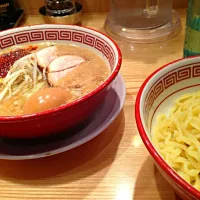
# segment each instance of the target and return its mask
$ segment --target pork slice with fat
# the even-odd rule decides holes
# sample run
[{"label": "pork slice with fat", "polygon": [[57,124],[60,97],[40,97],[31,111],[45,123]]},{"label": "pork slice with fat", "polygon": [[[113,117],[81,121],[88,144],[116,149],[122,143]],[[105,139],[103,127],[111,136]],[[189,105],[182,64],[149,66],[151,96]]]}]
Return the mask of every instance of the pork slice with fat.
[{"label": "pork slice with fat", "polygon": [[60,80],[68,74],[66,73],[68,73],[74,69],[79,65],[84,62],[85,62],[85,59],[81,57],[77,56],[69,55],[63,55],[65,56],[61,56],[53,60],[48,67],[48,76],[47,74],[49,84],[53,86],[59,86],[58,84],[59,80]]},{"label": "pork slice with fat", "polygon": [[52,46],[39,50],[40,51],[36,52],[36,55],[39,67],[43,68],[47,68],[52,61],[56,58],[58,57],[58,50],[56,46]]}]

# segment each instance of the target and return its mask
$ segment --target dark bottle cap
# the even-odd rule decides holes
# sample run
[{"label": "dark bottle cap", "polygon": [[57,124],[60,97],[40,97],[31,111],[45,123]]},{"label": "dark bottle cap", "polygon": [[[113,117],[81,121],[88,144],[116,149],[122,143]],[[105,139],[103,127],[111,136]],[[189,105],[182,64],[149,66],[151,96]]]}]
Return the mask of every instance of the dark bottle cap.
[{"label": "dark bottle cap", "polygon": [[73,0],[47,0],[45,1],[46,5],[46,13],[51,16],[63,16],[72,14],[76,12],[75,1]]}]

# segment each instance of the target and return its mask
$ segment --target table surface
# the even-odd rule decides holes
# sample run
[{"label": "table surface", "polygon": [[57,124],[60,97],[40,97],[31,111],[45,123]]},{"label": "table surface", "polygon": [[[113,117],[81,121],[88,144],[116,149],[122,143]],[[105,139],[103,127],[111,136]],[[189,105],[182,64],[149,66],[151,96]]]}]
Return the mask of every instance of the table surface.
[{"label": "table surface", "polygon": [[[121,46],[123,57],[123,62],[121,72],[126,84],[127,90],[127,94],[125,104],[123,110],[114,122],[100,135],[91,141],[71,151],[47,158],[27,161],[0,161],[0,200],[24,199],[33,200],[35,199],[40,200],[48,199],[59,200],[63,199],[68,200],[152,200],[176,200],[173,190],[155,167],[149,154],[142,142],[138,133],[135,121],[134,112],[135,99],[139,88],[146,77],[157,68],[169,62],[182,57],[184,34],[184,28],[182,31],[174,38],[164,42],[150,45],[133,45],[131,50],[125,45]],[[104,32],[103,25],[106,17],[106,13],[99,13],[95,14],[83,14],[83,25],[96,29]],[[42,18],[36,14],[25,18],[21,25],[39,24],[43,23]],[[178,10],[181,17],[183,28],[185,24],[185,10]]]}]

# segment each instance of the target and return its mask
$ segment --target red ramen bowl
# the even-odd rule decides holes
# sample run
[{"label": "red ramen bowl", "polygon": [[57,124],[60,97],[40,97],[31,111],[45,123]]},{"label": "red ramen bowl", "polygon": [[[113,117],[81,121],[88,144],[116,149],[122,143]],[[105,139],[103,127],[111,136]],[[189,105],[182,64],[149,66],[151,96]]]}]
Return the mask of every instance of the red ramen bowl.
[{"label": "red ramen bowl", "polygon": [[117,45],[109,38],[103,34],[92,29],[70,25],[35,25],[33,26],[22,27],[0,32],[0,48],[5,49],[17,45],[31,45],[36,43],[51,42],[58,42],[64,44],[73,44],[90,49],[104,59],[111,69],[111,73],[104,83],[94,90],[82,98],[70,103],[48,111],[30,115],[8,117],[0,116],[0,137],[17,138],[24,139],[41,137],[55,134],[67,129],[71,128],[87,119],[95,110],[100,105],[111,86],[120,69],[122,60],[121,53]]},{"label": "red ramen bowl", "polygon": [[200,191],[196,190],[195,188],[180,177],[162,158],[152,142],[152,128],[154,125],[158,115],[161,113],[167,115],[174,104],[175,100],[179,97],[186,93],[195,92],[200,91],[200,57],[192,57],[190,58],[182,59],[168,64],[157,70],[147,78],[141,87],[138,93],[136,101],[135,112],[137,126],[141,137],[146,147],[150,153],[154,160],[156,165],[161,173],[165,178],[173,187],[177,193],[182,199],[187,200],[196,200],[200,199]]}]

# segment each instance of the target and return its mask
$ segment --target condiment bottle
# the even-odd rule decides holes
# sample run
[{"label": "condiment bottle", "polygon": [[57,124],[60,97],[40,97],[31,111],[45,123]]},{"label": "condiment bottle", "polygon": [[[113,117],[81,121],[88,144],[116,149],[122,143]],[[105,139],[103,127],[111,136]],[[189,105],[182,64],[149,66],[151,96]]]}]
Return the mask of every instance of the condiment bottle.
[{"label": "condiment bottle", "polygon": [[12,0],[0,0],[0,23],[1,25],[5,25],[9,23],[16,17],[16,13],[14,5]]},{"label": "condiment bottle", "polygon": [[59,16],[64,16],[72,14],[76,12],[75,1],[73,0],[47,0],[45,1],[46,5],[46,11],[47,15],[54,16],[54,17]]},{"label": "condiment bottle", "polygon": [[196,55],[200,55],[200,0],[189,0],[188,3],[187,14],[186,25],[186,29],[184,47],[184,57],[192,56]]}]

